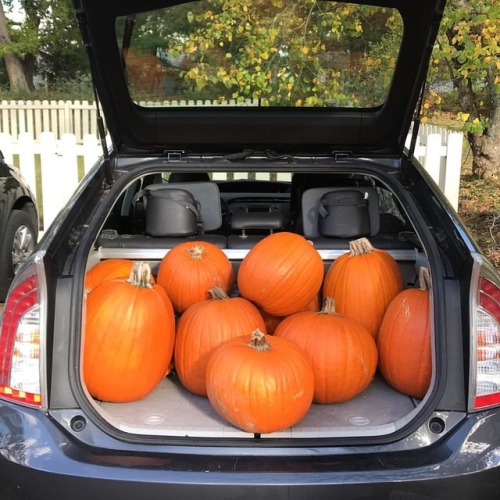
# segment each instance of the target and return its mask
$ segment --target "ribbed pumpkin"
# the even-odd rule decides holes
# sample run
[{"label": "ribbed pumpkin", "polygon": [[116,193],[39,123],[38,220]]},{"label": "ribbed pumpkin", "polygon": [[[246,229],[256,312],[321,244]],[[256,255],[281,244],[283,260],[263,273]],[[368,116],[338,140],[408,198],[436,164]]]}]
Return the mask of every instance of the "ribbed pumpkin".
[{"label": "ribbed pumpkin", "polygon": [[324,273],[324,266],[320,255],[310,242],[300,235],[287,232],[271,234],[256,244],[244,258],[238,272],[238,284],[241,295],[255,303],[271,315],[280,316],[285,316],[299,311],[311,302],[320,289]]},{"label": "ribbed pumpkin", "polygon": [[[104,260],[98,263],[88,270],[85,276],[85,289],[87,293],[89,292],[104,282],[114,279],[124,279],[129,277],[134,261],[123,259],[112,259]],[[151,282],[154,283],[154,277],[151,275]]]},{"label": "ribbed pumpkin", "polygon": [[377,350],[375,342],[369,331],[360,323],[353,319],[336,314],[333,299],[326,297],[321,312],[301,312],[288,317],[279,325],[275,332],[275,336],[285,338],[297,344],[308,356],[312,364],[314,375],[314,403],[340,403],[353,398],[366,389],[373,379],[377,366]]},{"label": "ribbed pumpkin", "polygon": [[166,373],[173,353],[175,334],[175,325],[173,308],[165,292],[159,286],[150,284],[150,269],[148,263],[138,262],[133,265],[129,280],[113,280],[103,283],[88,294],[86,306],[85,333],[83,351],[83,376],[87,389],[92,396],[100,400],[112,402],[128,402],[140,399],[153,390]]},{"label": "ribbed pumpkin", "polygon": [[178,323],[175,350],[175,361],[176,371],[183,385],[192,392],[203,396],[207,396],[205,376],[208,360],[214,349],[227,340],[243,335],[256,329],[264,330],[265,326],[263,318],[255,306],[246,299],[239,297],[228,297],[221,288],[212,288],[210,292],[211,299],[193,304],[182,315]]},{"label": "ribbed pumpkin", "polygon": [[387,307],[391,301],[404,288],[403,279],[399,266],[392,256],[386,251],[374,248],[366,238],[350,241],[350,252],[344,254],[334,261],[326,275],[323,290],[324,297],[331,297],[335,300],[336,310],[339,314],[353,318],[359,321],[368,328],[375,339]]},{"label": "ribbed pumpkin", "polygon": [[255,433],[268,433],[283,430],[299,422],[307,413],[311,405],[314,388],[314,379],[311,366],[303,352],[293,343],[285,339],[266,336],[257,329],[252,335],[245,335],[228,341],[217,348],[210,358],[207,368],[207,391],[210,402],[219,415],[237,427],[245,431]]},{"label": "ribbed pumpkin", "polygon": [[429,324],[430,286],[430,276],[427,268],[420,268],[420,288],[407,289],[396,296],[389,306],[383,320],[378,337],[379,361],[379,369],[385,380],[393,387],[401,392],[414,397],[422,398],[429,388],[432,372],[430,322]]},{"label": "ribbed pumpkin", "polygon": [[221,287],[225,293],[230,294],[234,283],[234,275],[231,263],[222,250],[212,243],[201,241],[181,243],[169,251],[161,261],[157,276],[157,281],[166,291],[176,311],[181,313],[193,304],[210,298],[208,290],[214,287]]}]

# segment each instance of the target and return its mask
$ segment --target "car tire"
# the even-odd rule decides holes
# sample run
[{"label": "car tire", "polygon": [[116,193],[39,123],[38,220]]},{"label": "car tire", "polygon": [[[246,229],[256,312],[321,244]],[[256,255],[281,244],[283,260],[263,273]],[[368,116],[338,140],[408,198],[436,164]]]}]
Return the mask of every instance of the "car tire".
[{"label": "car tire", "polygon": [[36,224],[33,219],[32,210],[13,210],[7,222],[5,233],[0,251],[0,303],[5,300],[10,284],[16,272],[32,252],[36,244],[37,232]]}]

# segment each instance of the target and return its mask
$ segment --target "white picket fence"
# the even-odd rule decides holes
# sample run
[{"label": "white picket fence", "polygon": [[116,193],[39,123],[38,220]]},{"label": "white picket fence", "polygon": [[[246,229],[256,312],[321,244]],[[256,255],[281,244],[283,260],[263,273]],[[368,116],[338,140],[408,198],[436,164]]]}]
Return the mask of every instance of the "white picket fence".
[{"label": "white picket fence", "polygon": [[[14,106],[10,100],[7,108],[3,108],[5,101],[0,109],[0,148],[7,162],[19,166],[28,183],[39,198],[38,202],[40,210],[43,214],[42,231],[47,228],[60,210],[66,203],[83,177],[94,164],[102,152],[95,128],[95,110],[92,103],[60,101],[55,111],[49,108],[50,103],[46,101],[38,102],[40,107],[28,108],[28,102],[19,104],[21,111],[14,113]],[[440,187],[452,205],[457,209],[461,166],[463,134],[434,126],[422,125],[419,133],[415,155]],[[214,178],[223,179],[225,174],[217,174]],[[411,142],[408,136],[407,145]]]}]

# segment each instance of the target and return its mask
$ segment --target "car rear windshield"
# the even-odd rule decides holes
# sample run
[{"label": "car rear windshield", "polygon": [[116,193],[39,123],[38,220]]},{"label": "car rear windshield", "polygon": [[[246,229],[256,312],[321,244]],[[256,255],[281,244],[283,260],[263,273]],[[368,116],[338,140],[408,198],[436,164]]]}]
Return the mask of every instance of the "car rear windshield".
[{"label": "car rear windshield", "polygon": [[395,9],[338,2],[306,0],[204,0],[173,5],[163,9],[117,18],[116,32],[130,94],[134,102],[141,106],[220,106],[341,107],[372,108],[382,105],[388,94],[404,28],[401,17]]}]

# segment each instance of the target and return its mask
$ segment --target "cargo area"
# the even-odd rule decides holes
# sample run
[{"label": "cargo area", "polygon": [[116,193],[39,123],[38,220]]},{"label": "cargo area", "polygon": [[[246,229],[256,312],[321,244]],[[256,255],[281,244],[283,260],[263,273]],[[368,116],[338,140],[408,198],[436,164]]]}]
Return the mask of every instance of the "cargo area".
[{"label": "cargo area", "polygon": [[[87,269],[107,259],[125,259],[148,262],[155,277],[162,259],[177,244],[184,241],[209,241],[220,247],[231,262],[236,276],[241,263],[252,247],[267,235],[279,231],[297,232],[311,241],[323,260],[325,273],[335,260],[348,251],[350,237],[325,235],[318,228],[318,210],[318,201],[322,194],[337,190],[362,193],[369,201],[365,215],[369,226],[367,238],[378,248],[383,248],[394,257],[403,275],[405,288],[417,286],[419,267],[427,264],[425,253],[402,206],[396,197],[380,181],[365,175],[324,176],[313,181],[304,177],[301,182],[317,185],[302,187],[295,193],[293,180],[279,180],[274,173],[269,180],[252,179],[213,181],[199,180],[199,174],[190,182],[173,182],[174,175],[150,174],[130,183],[114,205],[89,254]],[[142,400],[125,403],[108,403],[89,397],[90,404],[111,426],[126,433],[148,436],[207,438],[326,438],[388,435],[408,424],[420,410],[421,400],[404,394],[391,387],[378,372],[368,388],[353,399],[340,404],[313,404],[305,417],[295,425],[280,432],[254,435],[239,429],[223,419],[215,411],[207,398],[192,393],[183,387],[174,369]],[[175,235],[168,234],[170,222],[178,223],[167,213],[155,213],[154,219],[145,206],[138,206],[145,198],[144,189],[154,177],[155,185],[175,187],[192,192],[200,204],[201,219],[205,225],[203,233],[193,227],[194,234],[178,235],[179,227],[175,228]],[[236,286],[231,295],[239,296]],[[298,206],[294,206],[294,198],[299,200]]]}]

